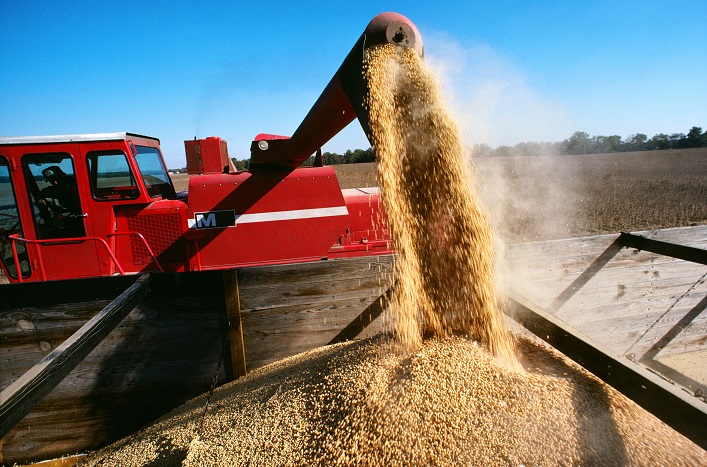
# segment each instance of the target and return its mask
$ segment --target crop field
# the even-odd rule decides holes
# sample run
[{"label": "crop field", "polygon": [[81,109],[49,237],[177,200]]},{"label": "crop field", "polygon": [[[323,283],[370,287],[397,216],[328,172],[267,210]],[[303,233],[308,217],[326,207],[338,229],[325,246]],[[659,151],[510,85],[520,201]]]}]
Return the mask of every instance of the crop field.
[{"label": "crop field", "polygon": [[[636,152],[593,155],[491,158],[481,158],[473,161],[474,178],[497,233],[509,242],[522,242],[674,227],[707,224],[707,148],[664,151]],[[376,186],[375,167],[373,163],[335,166],[342,188]]]}]

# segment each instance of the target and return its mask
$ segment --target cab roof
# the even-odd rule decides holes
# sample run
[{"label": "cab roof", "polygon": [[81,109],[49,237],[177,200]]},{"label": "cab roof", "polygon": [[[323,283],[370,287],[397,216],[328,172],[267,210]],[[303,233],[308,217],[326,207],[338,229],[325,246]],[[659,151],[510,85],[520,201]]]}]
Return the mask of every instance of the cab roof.
[{"label": "cab roof", "polygon": [[64,135],[30,136],[0,137],[0,145],[18,145],[43,144],[81,142],[114,141],[123,140],[133,138],[142,138],[154,140],[159,144],[159,139],[153,137],[127,132],[117,132],[113,133],[78,134]]}]

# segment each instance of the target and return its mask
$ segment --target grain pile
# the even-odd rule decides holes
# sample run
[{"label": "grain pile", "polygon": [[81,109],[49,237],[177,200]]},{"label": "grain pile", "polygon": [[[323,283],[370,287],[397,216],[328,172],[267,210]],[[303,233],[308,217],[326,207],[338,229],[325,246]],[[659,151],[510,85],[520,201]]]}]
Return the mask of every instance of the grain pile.
[{"label": "grain pile", "polygon": [[149,427],[88,457],[82,466],[291,466],[566,465],[700,465],[705,452],[611,389],[548,349],[518,337],[520,361],[512,364],[517,356],[496,304],[489,227],[471,189],[456,130],[439,103],[434,81],[426,75],[415,53],[386,46],[372,49],[364,72],[371,88],[368,99],[372,137],[379,159],[380,182],[398,254],[395,293],[390,304],[396,318],[393,341],[384,336],[324,347],[267,366],[216,390],[199,436],[206,394],[187,403]]},{"label": "grain pile", "polygon": [[527,372],[514,371],[496,363],[489,353],[469,339],[454,337],[424,341],[415,353],[384,352],[381,338],[324,347],[264,367],[215,391],[200,441],[191,443],[200,420],[206,397],[196,398],[148,428],[89,457],[84,466],[187,466],[348,465],[369,466],[490,465],[623,465],[700,465],[705,453],[625,398],[550,352],[524,340],[520,344]]}]

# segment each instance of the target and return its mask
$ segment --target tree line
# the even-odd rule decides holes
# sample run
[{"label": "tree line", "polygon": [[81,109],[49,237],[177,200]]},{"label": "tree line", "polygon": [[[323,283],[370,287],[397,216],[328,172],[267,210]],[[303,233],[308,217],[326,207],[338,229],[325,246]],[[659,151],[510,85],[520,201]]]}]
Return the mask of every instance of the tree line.
[{"label": "tree line", "polygon": [[476,157],[494,156],[556,155],[596,154],[634,151],[663,150],[707,147],[707,131],[703,132],[701,127],[693,126],[687,134],[681,133],[668,134],[660,133],[649,139],[646,134],[639,133],[631,135],[624,141],[620,135],[602,136],[592,136],[582,131],[577,131],[564,141],[548,143],[522,142],[513,146],[501,146],[494,149],[485,144],[477,145],[473,148]]},{"label": "tree line", "polygon": [[[514,146],[500,146],[496,148],[492,148],[485,144],[475,145],[472,149],[475,157],[551,155],[564,155],[593,154],[635,151],[662,150],[707,147],[707,131],[703,132],[701,127],[693,126],[687,134],[681,133],[665,134],[660,132],[649,139],[646,134],[639,133],[630,135],[625,139],[618,135],[605,136],[601,135],[593,136],[583,131],[577,131],[568,138],[560,142],[525,142],[519,143]],[[330,165],[372,162],[376,160],[375,151],[370,148],[365,150],[360,149],[348,150],[343,154],[328,152],[322,154],[323,165]],[[232,158],[237,170],[247,170],[249,166],[249,160],[239,160]],[[312,156],[303,163],[304,167],[313,165],[314,156]]]}]

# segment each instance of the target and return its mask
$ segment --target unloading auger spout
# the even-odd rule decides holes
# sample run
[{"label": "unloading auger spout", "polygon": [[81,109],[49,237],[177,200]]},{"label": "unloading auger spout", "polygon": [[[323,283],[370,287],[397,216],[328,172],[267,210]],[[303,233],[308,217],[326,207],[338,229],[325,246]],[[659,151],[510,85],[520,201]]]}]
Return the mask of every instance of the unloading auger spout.
[{"label": "unloading auger spout", "polygon": [[370,22],[329,83],[291,138],[262,134],[257,136],[251,146],[251,169],[266,168],[293,169],[297,167],[357,117],[366,135],[370,134],[368,126],[368,113],[363,104],[367,84],[363,75],[363,63],[366,49],[376,45],[389,43],[413,49],[422,57],[423,46],[420,34],[415,25],[403,15],[388,12],[379,14]]}]

